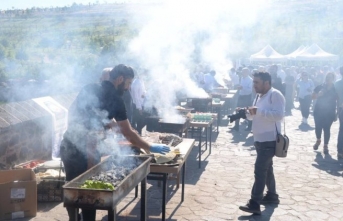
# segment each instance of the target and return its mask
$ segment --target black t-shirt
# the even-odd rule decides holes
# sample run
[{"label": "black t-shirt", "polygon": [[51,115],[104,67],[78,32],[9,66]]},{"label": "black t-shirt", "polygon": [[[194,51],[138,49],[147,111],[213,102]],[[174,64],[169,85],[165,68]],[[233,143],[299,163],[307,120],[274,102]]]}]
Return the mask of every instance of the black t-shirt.
[{"label": "black t-shirt", "polygon": [[322,95],[318,96],[315,104],[314,111],[314,115],[318,115],[319,114],[323,116],[327,117],[331,119],[335,116],[337,104],[337,100],[338,96],[334,87],[329,88],[324,84],[322,84],[317,86],[314,90],[314,92],[318,94],[320,92],[322,92]]},{"label": "black t-shirt", "polygon": [[76,145],[78,143],[83,143],[85,137],[88,132],[103,130],[105,125],[113,118],[117,121],[122,121],[127,119],[126,108],[123,100],[116,90],[113,84],[109,81],[105,81],[100,84],[91,84],[84,86],[70,107],[68,115],[68,128],[65,136]]}]

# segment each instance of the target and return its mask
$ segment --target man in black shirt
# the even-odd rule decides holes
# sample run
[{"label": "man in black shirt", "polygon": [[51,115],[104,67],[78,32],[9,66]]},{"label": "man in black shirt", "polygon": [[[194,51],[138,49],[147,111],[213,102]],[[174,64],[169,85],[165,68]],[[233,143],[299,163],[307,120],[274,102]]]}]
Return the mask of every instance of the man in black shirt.
[{"label": "man in black shirt", "polygon": [[[100,84],[91,84],[84,87],[78,95],[69,109],[68,118],[68,127],[61,145],[61,157],[64,164],[66,175],[66,181],[70,181],[94,165],[100,162],[101,155],[97,149],[96,145],[99,134],[103,133],[105,129],[109,129],[118,126],[122,134],[136,147],[144,149],[147,153],[151,152],[162,153],[169,152],[169,146],[158,144],[150,144],[143,140],[137,133],[133,131],[127,117],[125,106],[122,96],[125,91],[128,90],[134,77],[134,72],[132,68],[125,65],[121,64],[114,67],[109,73],[110,77],[108,81],[104,81]],[[95,221],[96,210],[88,210],[82,209],[83,221]],[[73,220],[76,215],[74,209],[67,207],[69,220]]]}]

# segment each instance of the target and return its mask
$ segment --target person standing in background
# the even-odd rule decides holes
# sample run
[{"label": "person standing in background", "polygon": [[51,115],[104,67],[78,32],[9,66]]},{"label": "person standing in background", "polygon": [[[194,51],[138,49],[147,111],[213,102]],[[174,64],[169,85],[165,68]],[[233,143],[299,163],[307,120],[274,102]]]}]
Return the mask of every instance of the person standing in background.
[{"label": "person standing in background", "polygon": [[328,145],[330,138],[330,131],[332,123],[337,120],[337,113],[338,109],[337,102],[338,96],[334,87],[335,75],[333,72],[329,72],[325,78],[325,83],[319,85],[315,88],[313,93],[312,98],[318,100],[314,105],[314,109],[313,113],[315,125],[315,131],[317,140],[313,148],[316,151],[321,143],[321,138],[322,130],[324,133],[324,144],[323,151],[325,155],[329,153]]},{"label": "person standing in background", "polygon": [[278,70],[278,66],[274,64],[269,67],[269,72],[271,76],[273,88],[277,89],[278,90],[284,95],[285,95],[285,89],[283,83],[282,85],[282,81],[280,77],[279,78],[277,74]]},{"label": "person standing in background", "polygon": [[337,145],[337,158],[339,159],[343,159],[343,67],[342,65],[339,69],[340,74],[342,77],[340,80],[336,81],[334,85],[338,96],[338,110],[339,128],[338,138]]},{"label": "person standing in background", "polygon": [[286,68],[285,73],[286,73],[285,82],[285,95],[286,103],[285,110],[287,115],[292,115],[292,113],[291,111],[294,106],[294,91],[295,79],[291,74],[291,70],[288,68]]},{"label": "person standing in background", "polygon": [[229,76],[231,80],[231,87],[232,89],[236,89],[239,85],[239,76],[238,76],[236,71],[235,68],[232,67],[229,72]]},{"label": "person standing in background", "polygon": [[296,85],[299,91],[298,97],[299,99],[300,106],[302,117],[303,117],[302,122],[304,124],[308,124],[308,119],[310,112],[310,108],[312,100],[312,94],[314,87],[314,86],[313,82],[309,79],[308,74],[307,72],[302,72],[301,77],[297,82]]},{"label": "person standing in background", "polygon": [[145,125],[145,123],[144,108],[143,108],[146,92],[145,85],[143,81],[140,77],[141,74],[145,74],[146,72],[145,70],[143,73],[137,74],[131,86],[130,93],[131,93],[133,109],[132,126],[137,130],[140,135],[142,135],[142,129]]},{"label": "person standing in background", "polygon": [[211,70],[210,72],[204,75],[204,87],[205,91],[209,93],[212,92],[215,87],[223,87],[223,86],[219,84],[215,78],[216,72],[217,71]]},{"label": "person standing in background", "polygon": [[282,66],[283,65],[279,64],[276,66],[278,67],[277,76],[281,79],[282,83],[285,81],[286,74],[284,70],[283,71]]},{"label": "person standing in background", "polygon": [[[253,81],[251,77],[250,76],[250,70],[247,68],[243,68],[241,73],[242,77],[241,77],[239,86],[237,87],[239,90],[239,95],[238,100],[237,107],[242,108],[243,108],[247,107],[251,105],[252,94],[253,90]],[[239,131],[239,122],[240,120],[239,119],[235,121],[235,126],[231,129],[238,131]],[[250,120],[248,123],[248,127],[245,130],[250,132],[252,123]]]}]

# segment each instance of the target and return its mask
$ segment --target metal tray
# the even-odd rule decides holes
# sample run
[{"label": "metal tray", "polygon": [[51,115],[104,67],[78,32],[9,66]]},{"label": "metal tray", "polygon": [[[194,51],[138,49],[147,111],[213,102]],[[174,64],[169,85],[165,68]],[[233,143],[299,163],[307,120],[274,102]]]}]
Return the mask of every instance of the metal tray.
[{"label": "metal tray", "polygon": [[135,158],[141,161],[138,167],[132,170],[115,188],[115,190],[84,189],[80,187],[85,181],[95,175],[99,174],[103,170],[109,167],[113,160],[118,160],[114,157],[109,155],[105,160],[98,164],[79,176],[74,179],[63,186],[64,192],[64,206],[70,206],[76,208],[86,208],[93,209],[110,210],[115,209],[116,205],[150,173],[150,165],[151,157],[143,156],[128,156],[121,162],[123,166],[128,163]]}]

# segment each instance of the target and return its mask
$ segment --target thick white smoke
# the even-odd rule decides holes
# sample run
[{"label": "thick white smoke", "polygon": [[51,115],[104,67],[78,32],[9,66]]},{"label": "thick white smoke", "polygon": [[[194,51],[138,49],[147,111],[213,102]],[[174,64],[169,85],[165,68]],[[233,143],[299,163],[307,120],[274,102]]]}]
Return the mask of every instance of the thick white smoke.
[{"label": "thick white smoke", "polygon": [[191,78],[195,71],[195,67],[200,64],[209,67],[217,72],[216,78],[220,82],[227,77],[228,69],[233,66],[230,55],[242,50],[242,43],[245,39],[235,39],[235,32],[245,27],[253,25],[260,8],[266,6],[266,1],[243,0],[239,1],[235,0],[229,1],[198,1],[194,0],[186,1],[178,1],[165,1],[147,9],[142,13],[136,13],[136,20],[142,27],[137,37],[130,43],[129,48],[130,54],[135,57],[140,65],[150,71],[149,80],[147,89],[153,91],[147,99],[148,106],[153,105],[163,113],[163,118],[169,118],[174,115],[173,108],[175,104],[175,93],[180,90],[189,97],[206,97],[208,96],[203,89],[199,88]]}]

